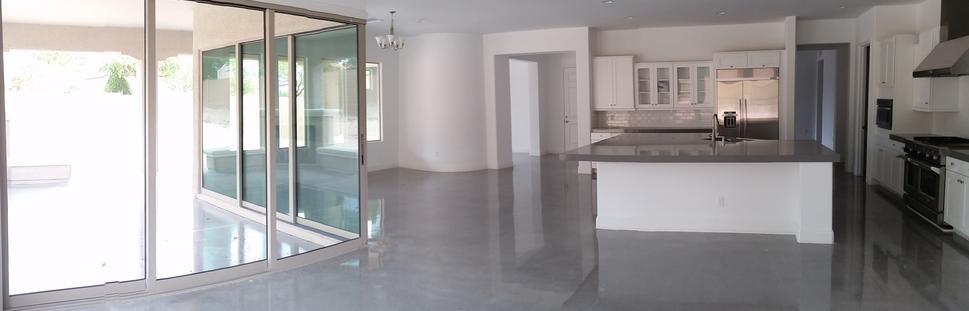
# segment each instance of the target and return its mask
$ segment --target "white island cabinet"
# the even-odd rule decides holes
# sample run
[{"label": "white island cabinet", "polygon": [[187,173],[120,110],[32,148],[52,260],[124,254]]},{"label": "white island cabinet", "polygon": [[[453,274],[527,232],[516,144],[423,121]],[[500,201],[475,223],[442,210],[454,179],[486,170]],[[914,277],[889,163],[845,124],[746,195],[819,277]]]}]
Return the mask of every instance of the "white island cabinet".
[{"label": "white island cabinet", "polygon": [[945,188],[945,222],[952,226],[955,232],[965,237],[969,237],[969,219],[967,219],[967,209],[969,209],[969,200],[966,199],[969,194],[969,167],[969,163],[950,157],[946,161],[947,167]]},{"label": "white island cabinet", "polygon": [[832,217],[832,163],[841,160],[838,154],[814,141],[760,140],[732,143],[712,143],[704,139],[710,135],[703,133],[675,133],[671,134],[625,134],[562,154],[563,160],[595,162],[597,170],[596,193],[597,209],[596,228],[603,230],[777,234],[793,235],[799,243],[833,244]]}]

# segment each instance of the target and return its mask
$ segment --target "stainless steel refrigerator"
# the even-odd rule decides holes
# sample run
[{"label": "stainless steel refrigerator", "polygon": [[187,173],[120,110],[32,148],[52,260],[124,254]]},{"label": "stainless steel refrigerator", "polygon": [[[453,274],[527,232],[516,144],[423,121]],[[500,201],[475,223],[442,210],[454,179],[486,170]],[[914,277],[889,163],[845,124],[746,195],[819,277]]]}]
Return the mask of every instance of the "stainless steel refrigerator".
[{"label": "stainless steel refrigerator", "polygon": [[778,119],[779,89],[779,68],[756,68],[754,69],[730,69],[717,71],[717,115],[720,123],[719,130],[720,135],[727,137],[735,137],[774,140],[778,139],[779,126]]}]

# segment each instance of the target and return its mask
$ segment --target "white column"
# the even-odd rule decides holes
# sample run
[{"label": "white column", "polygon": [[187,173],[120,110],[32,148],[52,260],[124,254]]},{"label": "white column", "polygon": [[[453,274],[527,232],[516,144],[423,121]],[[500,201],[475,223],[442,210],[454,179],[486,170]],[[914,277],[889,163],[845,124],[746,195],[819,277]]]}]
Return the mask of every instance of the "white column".
[{"label": "white column", "polygon": [[800,218],[799,228],[796,235],[799,243],[833,244],[832,216],[833,198],[832,163],[799,163],[800,181],[799,192]]}]

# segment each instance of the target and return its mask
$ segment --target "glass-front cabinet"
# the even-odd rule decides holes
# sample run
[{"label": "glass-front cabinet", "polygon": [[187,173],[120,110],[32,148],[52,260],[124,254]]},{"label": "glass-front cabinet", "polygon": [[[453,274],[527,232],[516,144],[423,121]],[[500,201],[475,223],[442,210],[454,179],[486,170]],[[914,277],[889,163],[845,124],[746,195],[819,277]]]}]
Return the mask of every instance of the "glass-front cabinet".
[{"label": "glass-front cabinet", "polygon": [[715,104],[713,98],[715,90],[713,75],[712,63],[702,63],[695,67],[697,83],[696,84],[696,106],[701,107],[713,107]]},{"label": "glass-front cabinet", "polygon": [[691,64],[675,64],[675,85],[676,97],[675,106],[695,106],[693,82],[695,67]]},{"label": "glass-front cabinet", "polygon": [[636,109],[671,109],[674,107],[673,94],[673,65],[669,63],[641,63],[635,65],[637,80],[637,97]]},{"label": "glass-front cabinet", "polygon": [[714,106],[713,96],[714,88],[712,74],[712,62],[696,62],[694,63],[678,63],[674,65],[675,69],[675,77],[674,92],[676,95],[675,108],[709,108]]}]

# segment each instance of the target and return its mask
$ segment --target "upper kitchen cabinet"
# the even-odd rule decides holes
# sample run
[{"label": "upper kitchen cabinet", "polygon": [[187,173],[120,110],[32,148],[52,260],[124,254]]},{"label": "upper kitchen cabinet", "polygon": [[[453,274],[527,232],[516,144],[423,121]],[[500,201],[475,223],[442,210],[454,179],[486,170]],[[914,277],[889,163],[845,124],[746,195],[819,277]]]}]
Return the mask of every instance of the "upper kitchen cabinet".
[{"label": "upper kitchen cabinet", "polygon": [[680,63],[674,64],[674,72],[675,76],[674,91],[676,95],[675,106],[678,108],[710,108],[714,106],[713,96],[714,86],[713,87],[714,79],[712,78],[713,62],[699,62],[697,63]]},{"label": "upper kitchen cabinet", "polygon": [[735,52],[728,52],[716,53],[714,56],[714,69],[754,68],[761,68],[780,67],[781,63],[781,51],[773,50],[768,51],[757,51]]},{"label": "upper kitchen cabinet", "polygon": [[714,56],[714,61],[718,69],[719,68],[748,68],[748,57],[747,52],[726,52],[724,53],[719,53]]},{"label": "upper kitchen cabinet", "polygon": [[[959,111],[959,78],[915,78],[913,92],[913,109],[917,111],[932,112],[954,112]],[[939,32],[940,28],[935,28],[920,34],[917,43],[914,47],[914,57],[913,68],[922,62],[939,42],[940,38]],[[911,77],[911,70],[904,73]]]},{"label": "upper kitchen cabinet", "polygon": [[750,68],[769,68],[774,67],[779,68],[781,63],[781,51],[753,51],[748,53],[748,64]]},{"label": "upper kitchen cabinet", "polygon": [[713,62],[705,62],[675,63],[640,63],[635,65],[637,84],[636,108],[642,110],[660,110],[683,109],[712,108],[715,104],[713,99],[714,93]]},{"label": "upper kitchen cabinet", "polygon": [[[881,61],[879,80],[880,87],[893,87],[895,82],[896,55],[897,43],[895,42],[899,41],[899,36],[895,36],[884,40],[882,40],[880,49]],[[903,42],[908,41],[902,38]]]},{"label": "upper kitchen cabinet", "polygon": [[593,63],[593,89],[594,93],[593,110],[634,110],[636,101],[635,97],[636,83],[634,83],[636,76],[634,72],[633,56],[609,56],[605,57],[595,57]]},{"label": "upper kitchen cabinet", "polygon": [[635,65],[636,79],[636,109],[654,110],[659,109],[669,109],[673,108],[672,81],[673,83],[673,64],[669,63],[640,63]]},{"label": "upper kitchen cabinet", "polygon": [[[877,93],[877,98],[888,99],[893,99],[896,105],[913,102],[913,90],[915,83],[912,74],[915,64],[915,52],[916,36],[909,34],[900,34],[883,38],[872,46],[879,55],[871,68],[871,76],[878,79],[872,81]],[[907,117],[896,114],[894,118],[898,119],[899,130],[909,130],[904,124],[910,124]]]}]

